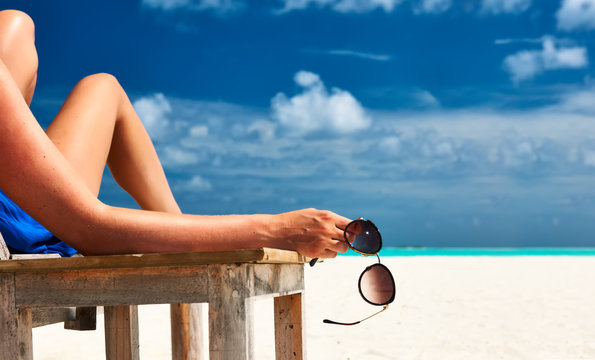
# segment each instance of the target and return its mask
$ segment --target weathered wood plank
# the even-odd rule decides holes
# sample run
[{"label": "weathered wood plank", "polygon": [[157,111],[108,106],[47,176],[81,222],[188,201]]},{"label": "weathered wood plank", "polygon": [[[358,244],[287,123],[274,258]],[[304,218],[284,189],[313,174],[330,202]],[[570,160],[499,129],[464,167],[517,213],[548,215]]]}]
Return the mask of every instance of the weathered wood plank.
[{"label": "weathered wood plank", "polygon": [[135,305],[127,306],[107,306],[104,308],[105,324],[105,338],[106,360],[139,360],[138,319],[138,307]]},{"label": "weathered wood plank", "polygon": [[0,332],[2,341],[0,341],[0,354],[3,354],[15,357],[18,353],[18,333],[17,335],[18,325],[17,310],[15,302],[14,274],[5,273],[7,274],[0,274]]},{"label": "weathered wood plank", "polygon": [[252,301],[249,297],[252,288],[251,275],[253,265],[209,265],[209,352],[211,360],[250,360],[254,359],[253,344],[253,322]]},{"label": "weathered wood plank", "polygon": [[258,249],[239,250],[233,251],[203,252],[169,253],[137,254],[101,256],[69,257],[71,258],[12,260],[0,261],[0,272],[25,272],[71,270],[130,268],[157,267],[171,267],[213,264],[240,263],[297,263],[302,264],[308,261],[307,258],[293,251],[263,248]]},{"label": "weathered wood plank", "polygon": [[10,259],[10,253],[6,244],[3,238],[1,232],[0,234],[0,260],[6,260]]},{"label": "weathered wood plank", "polygon": [[32,330],[32,310],[28,306],[23,308],[17,308],[17,314],[18,322],[17,327],[18,349],[18,355],[15,359],[22,360],[33,360]]},{"label": "weathered wood plank", "polygon": [[205,265],[190,267],[180,267],[103,270],[60,271],[44,273],[34,272],[17,273],[15,282],[17,290],[16,297],[17,306],[51,307],[147,304],[206,302],[208,298],[207,279],[207,269]]},{"label": "weathered wood plank", "polygon": [[[207,265],[190,267],[178,267],[99,270],[59,271],[45,273],[35,272],[16,273],[16,283],[17,291],[16,297],[17,306],[52,307],[145,304],[192,302],[206,302],[208,298]],[[244,280],[251,283],[251,293],[245,295],[248,297],[268,294],[277,295],[286,295],[303,290],[303,265],[293,264],[242,264],[251,268],[250,276]]]},{"label": "weathered wood plank", "polygon": [[64,322],[64,329],[83,331],[88,330],[96,330],[96,320],[97,310],[95,306],[90,307],[77,307],[75,310],[75,315],[73,319],[70,319]]},{"label": "weathered wood plank", "polygon": [[253,272],[250,273],[252,277],[251,281],[253,285],[253,291],[251,296],[272,295],[285,295],[300,292],[304,289],[304,264],[256,264],[252,267]]},{"label": "weathered wood plank", "polygon": [[75,318],[75,313],[76,309],[73,307],[69,308],[36,308],[32,309],[32,327],[37,327],[72,320]]},{"label": "weathered wood plank", "polygon": [[23,260],[42,259],[53,259],[60,258],[62,257],[58,254],[53,253],[49,254],[12,254],[11,257],[12,260]]},{"label": "weathered wood plank", "polygon": [[207,351],[202,346],[204,337],[202,323],[203,315],[202,304],[171,304],[170,308],[171,320],[172,360],[201,360],[206,358]]},{"label": "weathered wood plank", "polygon": [[274,298],[275,341],[276,359],[279,360],[297,359],[301,360],[305,358],[303,342],[305,338],[304,333],[302,309],[303,301],[302,294],[294,294]]}]

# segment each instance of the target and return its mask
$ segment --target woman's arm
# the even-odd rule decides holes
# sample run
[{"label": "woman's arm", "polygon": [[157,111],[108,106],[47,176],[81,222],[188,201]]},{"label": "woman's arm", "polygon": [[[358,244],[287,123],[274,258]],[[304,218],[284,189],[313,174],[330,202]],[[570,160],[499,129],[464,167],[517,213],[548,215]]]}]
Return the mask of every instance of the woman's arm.
[{"label": "woman's arm", "polygon": [[0,59],[0,188],[20,206],[59,238],[85,254],[101,254],[149,252],[219,250],[262,247],[272,247],[296,250],[307,256],[330,257],[347,250],[347,246],[342,240],[342,230],[350,220],[330,212],[310,209],[276,215],[245,215],[211,216],[180,215],[112,207],[100,202],[40,127],[25,102],[4,63]]}]

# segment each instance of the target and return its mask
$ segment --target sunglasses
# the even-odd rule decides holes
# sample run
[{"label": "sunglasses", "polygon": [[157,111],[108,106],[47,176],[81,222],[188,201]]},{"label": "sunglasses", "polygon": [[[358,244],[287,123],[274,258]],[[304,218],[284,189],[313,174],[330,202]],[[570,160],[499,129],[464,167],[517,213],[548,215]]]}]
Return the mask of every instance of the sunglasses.
[{"label": "sunglasses", "polygon": [[[382,310],[359,321],[348,323],[338,322],[326,319],[323,320],[324,323],[339,325],[355,325],[370,318],[379,314],[387,309],[389,304],[394,301],[396,292],[394,279],[391,273],[387,267],[380,263],[380,259],[378,253],[382,246],[382,238],[376,226],[372,221],[361,218],[358,218],[347,225],[344,231],[344,238],[351,249],[365,256],[376,255],[379,262],[369,266],[360,274],[358,285],[360,294],[365,301],[373,305],[380,306],[384,306]],[[310,266],[314,266],[318,259],[317,258],[310,260]]]}]

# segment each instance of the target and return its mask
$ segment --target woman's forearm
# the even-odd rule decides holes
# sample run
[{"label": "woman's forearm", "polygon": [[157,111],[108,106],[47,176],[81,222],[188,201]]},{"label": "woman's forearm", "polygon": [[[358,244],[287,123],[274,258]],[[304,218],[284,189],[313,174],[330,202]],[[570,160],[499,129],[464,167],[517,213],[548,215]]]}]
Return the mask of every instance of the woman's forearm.
[{"label": "woman's forearm", "polygon": [[84,254],[101,254],[200,251],[210,251],[267,247],[289,248],[282,240],[274,238],[273,229],[280,227],[279,221],[274,215],[233,215],[217,216],[185,215],[112,207],[103,204],[93,216],[77,225],[77,230],[71,233],[67,230],[62,234],[56,234],[63,240]]},{"label": "woman's forearm", "polygon": [[84,254],[104,254],[197,251],[211,251],[271,247],[298,251],[306,256],[328,257],[347,250],[347,245],[341,240],[342,230],[349,220],[331,212],[313,209],[307,209],[275,215],[231,215],[213,216],[174,214],[140,210],[119,208],[101,205],[91,217],[78,223],[75,231],[67,230],[59,237]]}]

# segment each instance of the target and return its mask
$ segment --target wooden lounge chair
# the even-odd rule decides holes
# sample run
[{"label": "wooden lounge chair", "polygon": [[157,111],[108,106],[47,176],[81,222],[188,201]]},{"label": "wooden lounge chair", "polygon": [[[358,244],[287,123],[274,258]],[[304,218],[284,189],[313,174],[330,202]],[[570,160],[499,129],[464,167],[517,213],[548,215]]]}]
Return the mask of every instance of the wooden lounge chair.
[{"label": "wooden lounge chair", "polygon": [[[3,359],[32,359],[32,327],[66,320],[65,327],[75,329],[94,328],[95,306],[105,306],[106,358],[119,360],[138,359],[138,325],[136,304],[161,304],[208,303],[209,339],[209,359],[254,359],[252,297],[265,295],[274,297],[276,359],[305,359],[303,347],[302,306],[304,286],[304,263],[310,260],[295,252],[265,248],[233,251],[118,255],[63,258],[10,256],[0,234],[0,324],[0,353]],[[174,354],[174,359],[181,359],[183,355]],[[196,343],[199,339],[188,339]]]}]

